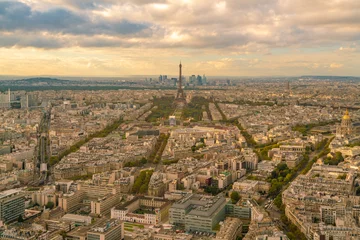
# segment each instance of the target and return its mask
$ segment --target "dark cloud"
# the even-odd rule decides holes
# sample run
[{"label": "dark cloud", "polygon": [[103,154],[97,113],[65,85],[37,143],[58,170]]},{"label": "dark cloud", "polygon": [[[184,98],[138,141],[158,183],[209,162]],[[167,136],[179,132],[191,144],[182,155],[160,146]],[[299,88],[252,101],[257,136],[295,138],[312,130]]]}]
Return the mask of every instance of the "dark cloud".
[{"label": "dark cloud", "polygon": [[114,21],[99,17],[91,19],[84,14],[79,14],[63,8],[54,8],[44,12],[34,11],[26,4],[18,2],[10,2],[0,2],[0,31],[15,31],[19,30],[26,31],[43,31],[55,33],[70,34],[75,34],[94,35],[98,34],[117,35],[122,35],[137,34],[149,28],[149,24],[139,23],[135,23],[125,20],[120,20]]},{"label": "dark cloud", "polygon": [[4,47],[8,48],[13,47],[20,47],[18,48],[27,47],[33,47],[43,49],[53,49],[62,48],[68,46],[68,42],[58,38],[51,36],[45,36],[47,37],[31,34],[0,34],[0,47]]},{"label": "dark cloud", "polygon": [[[131,47],[135,46],[139,48],[181,48],[198,49],[205,48],[247,52],[247,46],[253,44],[261,45],[263,49],[282,47],[316,47],[333,44],[338,46],[344,42],[360,41],[360,1],[352,0],[341,1],[333,0],[222,0],[207,1],[199,0],[186,1],[168,0],[43,0],[28,5],[17,1],[0,1],[0,31],[17,37],[12,45],[4,36],[0,41],[0,46],[40,46],[44,43],[44,48],[51,48],[72,46],[89,47]],[[166,3],[159,5],[151,5],[154,3]],[[49,34],[40,35],[45,32]]]},{"label": "dark cloud", "polygon": [[168,1],[164,0],[100,0],[102,1],[96,0],[61,0],[62,3],[68,6],[84,10],[85,9],[97,9],[107,7],[109,7],[116,4],[125,4],[144,5],[156,3],[165,3]]}]

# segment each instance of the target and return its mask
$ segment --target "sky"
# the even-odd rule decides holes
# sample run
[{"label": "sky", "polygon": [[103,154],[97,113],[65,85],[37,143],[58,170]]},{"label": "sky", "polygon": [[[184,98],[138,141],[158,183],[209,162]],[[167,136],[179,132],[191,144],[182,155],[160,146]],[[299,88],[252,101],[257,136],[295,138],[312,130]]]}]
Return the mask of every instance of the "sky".
[{"label": "sky", "polygon": [[194,74],[213,76],[289,76],[312,75],[333,75],[360,76],[360,0],[97,0],[0,0],[0,75],[38,76],[42,75],[112,77],[128,75],[177,75],[179,60],[183,62],[183,73],[187,76]]}]

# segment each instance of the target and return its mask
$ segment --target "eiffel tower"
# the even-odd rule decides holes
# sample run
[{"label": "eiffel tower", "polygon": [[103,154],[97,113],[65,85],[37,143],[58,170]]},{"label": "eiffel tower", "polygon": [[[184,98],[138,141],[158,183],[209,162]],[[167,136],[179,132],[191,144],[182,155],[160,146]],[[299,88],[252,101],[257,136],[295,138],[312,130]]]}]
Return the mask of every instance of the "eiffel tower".
[{"label": "eiffel tower", "polygon": [[178,88],[177,95],[176,99],[185,99],[185,96],[184,92],[182,88],[182,65],[180,61],[179,70],[179,77]]},{"label": "eiffel tower", "polygon": [[176,97],[175,102],[176,104],[181,105],[185,105],[186,103],[186,99],[185,94],[182,88],[182,65],[180,61],[179,70],[179,75],[178,88]]}]

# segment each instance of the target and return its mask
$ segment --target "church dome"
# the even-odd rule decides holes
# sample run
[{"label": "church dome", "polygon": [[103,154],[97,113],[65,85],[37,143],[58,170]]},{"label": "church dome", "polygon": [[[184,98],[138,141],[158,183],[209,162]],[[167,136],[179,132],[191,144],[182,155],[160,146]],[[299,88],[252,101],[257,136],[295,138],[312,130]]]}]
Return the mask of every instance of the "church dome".
[{"label": "church dome", "polygon": [[350,120],[350,118],[348,110],[346,110],[345,114],[342,119],[345,120]]}]

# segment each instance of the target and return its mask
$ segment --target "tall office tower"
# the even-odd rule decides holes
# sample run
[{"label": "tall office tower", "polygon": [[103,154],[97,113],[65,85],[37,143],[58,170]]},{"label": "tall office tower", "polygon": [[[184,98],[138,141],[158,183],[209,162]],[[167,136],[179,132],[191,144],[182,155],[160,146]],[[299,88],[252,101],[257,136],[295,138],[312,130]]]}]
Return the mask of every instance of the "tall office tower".
[{"label": "tall office tower", "polygon": [[8,190],[0,193],[0,221],[3,223],[9,223],[9,222],[17,220],[20,216],[24,217],[25,209],[25,198],[21,191],[16,189],[11,189],[13,190]]},{"label": "tall office tower", "polygon": [[196,79],[197,80],[196,84],[198,85],[202,85],[202,78],[199,74]]},{"label": "tall office tower", "polygon": [[206,85],[207,83],[207,77],[205,75],[204,73],[202,81],[203,85]]},{"label": "tall office tower", "polygon": [[190,78],[190,83],[193,83],[191,84],[195,83],[196,79],[196,76],[194,75],[193,74]]}]

